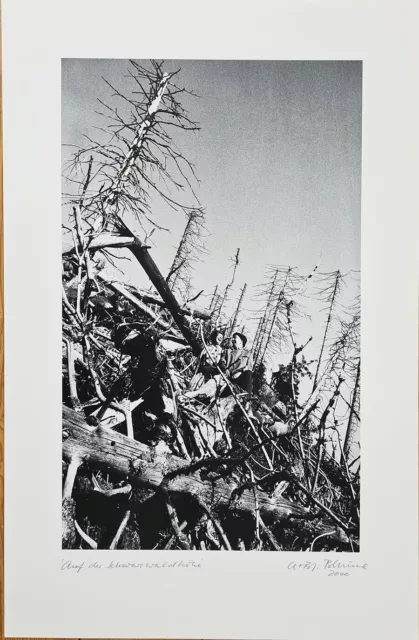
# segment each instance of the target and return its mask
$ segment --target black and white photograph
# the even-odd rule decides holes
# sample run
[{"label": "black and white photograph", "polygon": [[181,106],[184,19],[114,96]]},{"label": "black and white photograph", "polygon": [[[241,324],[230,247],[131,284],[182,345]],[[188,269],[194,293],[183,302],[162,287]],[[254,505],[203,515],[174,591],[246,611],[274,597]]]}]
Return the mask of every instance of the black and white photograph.
[{"label": "black and white photograph", "polygon": [[180,60],[63,58],[61,64],[62,241],[62,548],[78,550],[139,550],[334,552],[360,552],[361,415],[361,263],[362,61],[355,60]]}]

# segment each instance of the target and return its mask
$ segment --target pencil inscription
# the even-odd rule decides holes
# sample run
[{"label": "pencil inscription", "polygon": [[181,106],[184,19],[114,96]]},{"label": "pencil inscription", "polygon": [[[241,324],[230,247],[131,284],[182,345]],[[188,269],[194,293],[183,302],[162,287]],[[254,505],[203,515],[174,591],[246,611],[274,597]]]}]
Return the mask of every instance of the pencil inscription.
[{"label": "pencil inscription", "polygon": [[315,573],[320,572],[321,576],[325,574],[329,577],[348,577],[353,574],[360,573],[367,571],[368,567],[368,563],[341,562],[336,560],[324,559],[323,562],[306,561],[302,562],[291,561],[287,566],[288,571],[302,574],[307,573]]}]

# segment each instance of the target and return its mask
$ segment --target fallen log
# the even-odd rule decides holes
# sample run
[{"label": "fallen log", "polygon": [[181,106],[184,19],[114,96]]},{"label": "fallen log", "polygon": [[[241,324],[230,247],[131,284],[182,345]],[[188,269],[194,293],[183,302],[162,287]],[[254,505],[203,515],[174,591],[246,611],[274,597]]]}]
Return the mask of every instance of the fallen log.
[{"label": "fallen log", "polygon": [[[254,514],[257,506],[266,523],[290,521],[294,519],[311,518],[308,509],[281,497],[272,497],[260,490],[248,489],[241,490],[235,480],[218,478],[214,480],[201,477],[200,469],[193,470],[189,462],[169,453],[160,453],[157,448],[151,447],[120,434],[98,427],[91,429],[74,410],[63,406],[63,456],[65,460],[80,459],[94,468],[107,472],[120,474],[134,487],[146,487],[176,494],[186,494],[206,503],[212,509],[233,509],[237,512]],[[340,542],[347,542],[347,536],[339,527],[335,527],[335,539]],[[316,533],[334,528],[321,522],[316,528]]]}]

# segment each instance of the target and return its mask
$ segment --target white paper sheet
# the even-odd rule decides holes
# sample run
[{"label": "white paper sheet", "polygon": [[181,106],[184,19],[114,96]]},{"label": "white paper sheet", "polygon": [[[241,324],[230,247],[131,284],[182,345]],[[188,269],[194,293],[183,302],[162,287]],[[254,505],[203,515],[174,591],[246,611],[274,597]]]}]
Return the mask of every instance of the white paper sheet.
[{"label": "white paper sheet", "polygon": [[[3,0],[3,66],[4,136],[6,425],[5,472],[5,628],[6,636],[150,638],[265,638],[295,640],[341,638],[417,638],[417,272],[419,133],[417,6],[410,2],[298,2],[221,3],[100,1],[74,2]],[[225,553],[122,551],[108,552],[62,551],[60,535],[61,355],[61,303],[60,132],[61,58],[90,58],[363,60],[362,221],[362,433],[361,554]],[[343,577],[329,575],[332,561],[362,565]]]}]

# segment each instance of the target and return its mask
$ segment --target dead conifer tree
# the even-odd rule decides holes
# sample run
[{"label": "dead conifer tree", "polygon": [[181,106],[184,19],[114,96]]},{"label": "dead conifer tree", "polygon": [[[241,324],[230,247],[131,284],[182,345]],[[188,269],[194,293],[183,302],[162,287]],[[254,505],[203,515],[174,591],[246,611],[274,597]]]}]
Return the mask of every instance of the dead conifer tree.
[{"label": "dead conifer tree", "polygon": [[247,288],[247,284],[245,283],[240,293],[240,295],[237,303],[236,308],[232,317],[229,328],[227,333],[227,337],[231,337],[235,329],[239,315],[241,310],[244,297]]},{"label": "dead conifer tree", "polygon": [[337,335],[330,348],[330,354],[327,366],[329,370],[334,371],[345,377],[346,384],[350,391],[349,398],[344,400],[349,410],[344,433],[343,455],[349,465],[358,454],[356,437],[359,433],[360,419],[360,385],[361,371],[360,348],[360,299],[358,295],[353,305],[347,311],[349,319],[340,321]]},{"label": "dead conifer tree", "polygon": [[234,283],[237,269],[239,265],[240,248],[238,248],[235,254],[231,259],[233,266],[233,270],[231,279],[226,286],[222,295],[218,298],[215,317],[217,322],[221,322],[220,321],[224,306],[228,299],[228,295],[231,288]]},{"label": "dead conifer tree", "polygon": [[[169,286],[148,252],[149,246],[138,237],[141,228],[148,239],[150,227],[159,227],[153,213],[153,205],[158,197],[168,206],[177,211],[182,211],[196,222],[197,218],[192,215],[202,211],[195,190],[196,176],[193,164],[172,143],[171,128],[193,133],[199,129],[197,123],[192,120],[181,102],[182,97],[194,95],[176,84],[177,71],[166,73],[161,62],[152,61],[150,70],[132,60],[129,76],[134,84],[132,93],[123,92],[106,81],[111,90],[114,103],[110,105],[99,99],[101,110],[97,112],[106,119],[105,126],[99,129],[101,134],[96,140],[86,135],[87,145],[76,149],[66,166],[65,177],[71,189],[65,196],[65,207],[71,207],[68,217],[71,223],[76,222],[77,234],[74,234],[75,250],[82,253],[83,267],[90,282],[88,266],[95,251],[101,250],[110,262],[116,256],[109,251],[114,246],[126,246],[140,263],[167,306],[184,336],[194,346],[195,341],[182,315],[180,307]],[[179,200],[172,192],[183,193],[189,192],[191,204]]]},{"label": "dead conifer tree", "polygon": [[214,289],[214,291],[211,298],[210,306],[209,308],[210,312],[213,312],[217,299],[218,289],[218,285],[216,285]]},{"label": "dead conifer tree", "polygon": [[325,274],[322,278],[322,283],[326,283],[319,290],[318,297],[328,305],[327,309],[328,313],[327,317],[321,346],[313,382],[313,391],[315,390],[318,383],[326,343],[333,319],[338,296],[342,285],[342,276],[339,270],[330,274]]},{"label": "dead conifer tree", "polygon": [[187,213],[187,222],[166,280],[172,291],[186,298],[190,296],[191,292],[191,271],[194,264],[205,251],[205,247],[202,240],[203,233],[205,229],[204,224],[204,214],[202,210],[198,209]]},{"label": "dead conifer tree", "polygon": [[261,346],[263,341],[266,330],[266,325],[272,304],[274,300],[275,294],[275,288],[279,270],[275,268],[273,275],[269,284],[269,289],[268,298],[264,307],[263,314],[261,318],[259,318],[258,326],[257,330],[253,344],[253,355],[255,363],[258,363]]},{"label": "dead conifer tree", "polygon": [[287,303],[292,300],[293,302],[288,311],[291,315],[292,320],[297,320],[302,314],[302,307],[297,299],[301,291],[302,284],[306,280],[295,268],[287,267],[273,267],[268,272],[267,282],[258,288],[257,297],[263,300],[263,310],[259,320],[258,330],[255,337],[253,350],[255,362],[261,363],[266,355],[274,353],[283,347],[289,345],[289,337]]}]

